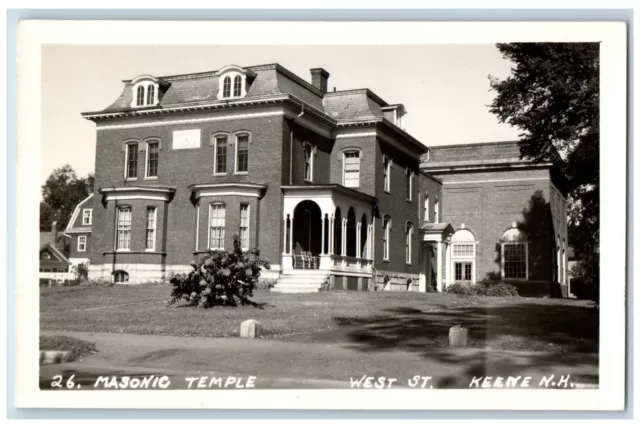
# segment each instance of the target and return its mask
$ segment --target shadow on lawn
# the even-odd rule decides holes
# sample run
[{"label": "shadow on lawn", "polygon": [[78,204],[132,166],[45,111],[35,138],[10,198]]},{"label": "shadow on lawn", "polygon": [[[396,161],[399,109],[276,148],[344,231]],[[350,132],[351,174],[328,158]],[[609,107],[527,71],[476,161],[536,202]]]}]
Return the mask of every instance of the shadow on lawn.
[{"label": "shadow on lawn", "polygon": [[399,350],[422,353],[428,348],[447,348],[449,327],[460,324],[469,329],[469,347],[532,351],[544,351],[574,353],[598,353],[598,338],[599,316],[597,310],[591,308],[557,304],[539,304],[516,301],[509,305],[488,307],[466,307],[450,308],[442,307],[423,311],[414,307],[397,307],[386,310],[381,314],[365,318],[339,317],[335,319],[342,328],[346,340],[362,351]]}]

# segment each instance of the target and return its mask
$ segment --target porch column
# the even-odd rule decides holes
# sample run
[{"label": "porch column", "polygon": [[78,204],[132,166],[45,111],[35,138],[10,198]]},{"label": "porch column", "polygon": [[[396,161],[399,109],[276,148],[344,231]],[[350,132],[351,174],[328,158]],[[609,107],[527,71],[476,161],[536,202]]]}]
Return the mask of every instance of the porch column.
[{"label": "porch column", "polygon": [[424,242],[420,242],[420,252],[419,250],[420,260],[419,288],[419,292],[426,292],[426,281],[427,263],[427,257],[429,256],[429,252],[427,248],[427,244]]},{"label": "porch column", "polygon": [[442,292],[443,291],[443,287],[442,264],[442,241],[438,241],[437,244],[437,267],[436,274],[437,284],[437,288],[438,292]]},{"label": "porch column", "polygon": [[347,226],[346,228],[347,223],[347,219],[343,217],[342,221],[341,230],[341,255],[344,256],[346,255],[346,236]]},{"label": "porch column", "polygon": [[358,258],[362,258],[361,243],[361,228],[362,224],[359,220],[356,224],[356,257]]},{"label": "porch column", "polygon": [[446,287],[448,288],[451,284],[451,244],[448,242],[445,243],[446,247],[446,265],[445,269],[446,277]]},{"label": "porch column", "polygon": [[329,218],[329,223],[328,244],[328,254],[332,256],[335,252],[334,243],[335,238],[334,237],[334,215],[332,214]]},{"label": "porch column", "polygon": [[[331,232],[329,216],[324,212],[321,219],[322,225],[322,244],[321,249],[319,269],[323,270],[330,269],[331,265],[331,256],[329,255],[331,246]],[[325,244],[325,240],[327,241]]]},{"label": "porch column", "polygon": [[289,254],[293,254],[294,250],[293,249],[293,225],[294,219],[292,215],[290,219],[289,234]]},{"label": "porch column", "polygon": [[293,269],[293,261],[291,255],[292,251],[292,219],[288,213],[284,219],[284,224],[283,245],[284,245],[282,258],[281,265],[283,270]]}]

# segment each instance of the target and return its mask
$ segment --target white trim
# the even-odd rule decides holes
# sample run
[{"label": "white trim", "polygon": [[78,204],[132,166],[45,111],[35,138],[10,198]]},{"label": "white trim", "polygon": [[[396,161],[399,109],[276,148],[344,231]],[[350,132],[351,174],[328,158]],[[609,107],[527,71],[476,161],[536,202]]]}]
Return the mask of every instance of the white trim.
[{"label": "white trim", "polygon": [[443,181],[442,183],[443,185],[456,184],[465,184],[480,183],[503,182],[527,181],[552,180],[548,177],[543,177],[541,178],[533,178],[511,179],[504,179],[486,180],[464,181]]},{"label": "white trim", "polygon": [[[304,158],[305,156],[304,163],[305,168],[304,171],[305,175],[304,180],[305,182],[314,183],[314,160],[316,153],[316,146],[315,146],[308,142],[304,142],[303,144]],[[310,178],[306,178],[306,173],[307,149],[309,149],[309,172]]]},{"label": "white trim", "polygon": [[159,171],[159,158],[160,144],[160,140],[155,138],[150,138],[144,141],[145,147],[145,170],[144,179],[157,179],[159,175],[150,176],[148,175],[149,157],[149,144],[157,144],[158,148],[158,164],[157,168]]},{"label": "white trim", "polygon": [[[505,280],[512,280],[529,281],[528,273],[529,275],[529,259],[528,242],[520,241],[506,241],[504,242],[500,242],[501,248],[501,259],[500,263],[501,267],[501,278]],[[511,278],[505,276],[504,267],[504,248],[505,244],[523,244],[525,249],[525,278]]]},{"label": "white trim", "polygon": [[[78,236],[77,247],[77,252],[86,252],[87,242],[87,236],[85,235],[80,235]],[[84,238],[84,248],[82,249],[80,249],[81,239],[82,238]]]},{"label": "white trim", "polygon": [[148,127],[155,127],[163,125],[172,125],[191,124],[213,122],[232,120],[239,120],[255,118],[271,117],[284,115],[284,110],[280,107],[279,110],[274,112],[253,113],[245,114],[230,114],[216,117],[206,116],[202,118],[194,119],[180,119],[163,121],[159,120],[147,122],[115,125],[96,125],[96,130],[121,129],[126,129]]},{"label": "white trim", "polygon": [[[91,208],[83,208],[82,213],[82,226],[88,226],[92,225],[92,213],[93,209]],[[86,224],[85,221],[85,212],[89,212],[89,220]]]},{"label": "white trim", "polygon": [[439,223],[440,219],[439,206],[440,202],[437,198],[434,202],[434,223]]},{"label": "white trim", "polygon": [[[219,76],[219,90],[217,96],[217,100],[229,100],[240,99],[246,97],[246,71],[238,66],[228,66],[223,69],[224,70]],[[234,95],[235,80],[236,76],[240,76],[241,80],[241,91],[240,95]],[[228,77],[230,80],[230,87],[229,96],[224,97],[224,80]]]},{"label": "white trim", "polygon": [[69,232],[73,227],[73,225],[75,222],[81,206],[93,196],[93,193],[87,196],[87,197],[77,204],[74,210],[70,220],[67,225],[65,232]]},{"label": "white trim", "polygon": [[[145,232],[145,251],[155,252],[156,244],[157,226],[158,228],[157,221],[157,216],[158,206],[147,206]],[[148,214],[150,208],[152,208],[154,217],[153,222],[154,222],[153,237],[153,246],[149,248],[147,245],[147,237],[146,235],[149,229],[148,226]]]},{"label": "white trim", "polygon": [[348,138],[370,137],[374,137],[377,136],[377,132],[354,132],[352,133],[337,133],[334,137],[335,139]]},{"label": "white trim", "polygon": [[[137,82],[132,86],[132,100],[130,106],[133,108],[140,108],[153,106],[157,106],[159,102],[159,85],[152,76],[140,76],[133,81]],[[148,97],[149,93],[148,89],[150,85],[154,87],[154,96],[153,103],[148,103]],[[143,104],[137,104],[138,96],[138,88],[143,87]]]},{"label": "white trim", "polygon": [[[360,188],[360,182],[362,159],[362,149],[358,148],[346,148],[342,150],[342,183],[341,183],[344,187],[353,188]],[[346,180],[345,176],[346,172],[346,158],[348,153],[358,152],[358,186],[346,186]]]},{"label": "white trim", "polygon": [[[409,221],[405,223],[405,265],[412,265],[413,249],[413,242],[414,226],[412,222]],[[410,228],[410,233],[407,233],[407,227],[410,223],[411,227]],[[408,253],[407,251],[408,248]]]},{"label": "white trim", "polygon": [[[248,251],[250,247],[251,236],[250,235],[250,215],[251,209],[250,211],[251,205],[248,203],[241,203],[240,206],[240,226],[238,227],[242,227],[242,207],[246,205],[247,211],[247,224],[246,228],[247,234],[247,247],[243,247],[242,244],[242,238],[241,241],[241,249],[244,251]],[[242,237],[240,233],[240,238]]]},{"label": "white trim", "polygon": [[200,213],[200,201],[198,201],[196,205],[196,223],[195,244],[195,252],[199,251],[199,233]]},{"label": "white trim", "polygon": [[[392,220],[390,215],[386,214],[383,217],[383,261],[390,261],[390,255],[391,251],[390,250],[391,228],[391,222]],[[385,223],[387,216],[389,220]]]},{"label": "white trim", "polygon": [[158,189],[152,188],[130,187],[122,187],[120,188],[108,188],[99,190],[105,195],[105,201],[118,200],[116,201],[125,200],[145,200],[168,201],[174,192],[174,189]]},{"label": "white trim", "polygon": [[[125,180],[130,181],[137,180],[137,178],[139,167],[139,146],[141,142],[136,140],[133,140],[125,142],[125,149],[123,177]],[[130,146],[136,144],[136,175],[128,178],[128,169]]]},{"label": "white trim", "polygon": [[[383,190],[388,193],[390,194],[391,192],[391,172],[393,161],[388,155],[384,154],[383,155],[383,160],[382,158],[383,168],[383,180],[384,178],[383,186]],[[385,164],[385,158],[388,162],[388,169],[385,176],[385,170],[384,172]]]},{"label": "white trim", "polygon": [[196,199],[203,197],[232,196],[243,196],[260,198],[261,194],[265,187],[260,185],[256,185],[240,183],[216,183],[214,184],[206,184],[191,186],[189,187],[195,194]]},{"label": "white trim", "polygon": [[[227,133],[221,132],[219,133],[212,134],[211,138],[213,139],[213,148],[214,152],[213,169],[213,175],[222,176],[227,175],[228,159],[228,150],[229,140],[231,135]],[[217,139],[224,136],[226,139],[226,148],[227,150],[225,154],[225,172],[218,172],[217,169]]]},{"label": "white trim", "polygon": [[423,202],[422,210],[423,212],[423,221],[428,222],[430,222],[431,214],[430,216],[429,198],[429,194],[427,193]]},{"label": "white trim", "polygon": [[[242,131],[238,131],[233,134],[234,138],[234,150],[235,148],[234,155],[234,175],[244,175],[248,174],[249,170],[249,147],[252,141],[252,132],[244,130]],[[238,136],[248,135],[247,148],[247,171],[238,171]]]},{"label": "white trim", "polygon": [[[224,250],[224,245],[226,238],[226,203],[218,201],[209,203],[208,229],[208,233],[207,250]],[[224,211],[224,216],[222,217],[223,225],[222,229],[224,232],[223,243],[223,247],[211,247],[211,231],[212,209],[214,205],[223,207]]]}]

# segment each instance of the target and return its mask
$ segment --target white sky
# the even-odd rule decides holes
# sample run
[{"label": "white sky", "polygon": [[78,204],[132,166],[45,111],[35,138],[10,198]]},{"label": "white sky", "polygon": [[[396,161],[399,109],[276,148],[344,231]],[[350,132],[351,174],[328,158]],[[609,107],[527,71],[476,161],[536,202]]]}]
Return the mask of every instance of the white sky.
[{"label": "white sky", "polygon": [[501,124],[487,109],[496,93],[490,91],[488,75],[505,78],[510,72],[510,63],[502,58],[494,45],[358,46],[259,46],[111,46],[49,45],[42,48],[42,123],[41,184],[55,168],[68,163],[82,176],[94,171],[96,135],[94,123],[81,118],[80,112],[101,110],[115,101],[123,87],[122,81],[144,73],[158,76],[216,70],[228,64],[247,66],[278,62],[305,80],[310,81],[309,68],[322,67],[330,73],[329,88],[342,90],[368,87],[389,103],[403,103],[408,112],[404,119],[405,129],[427,146],[517,139],[518,131],[506,124]]}]

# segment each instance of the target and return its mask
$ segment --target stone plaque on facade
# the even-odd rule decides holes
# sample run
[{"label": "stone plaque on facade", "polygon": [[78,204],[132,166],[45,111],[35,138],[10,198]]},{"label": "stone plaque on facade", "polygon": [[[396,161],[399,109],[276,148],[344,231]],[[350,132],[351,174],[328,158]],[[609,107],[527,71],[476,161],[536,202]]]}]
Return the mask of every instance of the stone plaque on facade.
[{"label": "stone plaque on facade", "polygon": [[173,132],[173,138],[172,147],[174,150],[181,149],[191,149],[200,147],[201,134],[200,129],[193,129],[191,130],[179,130]]}]

